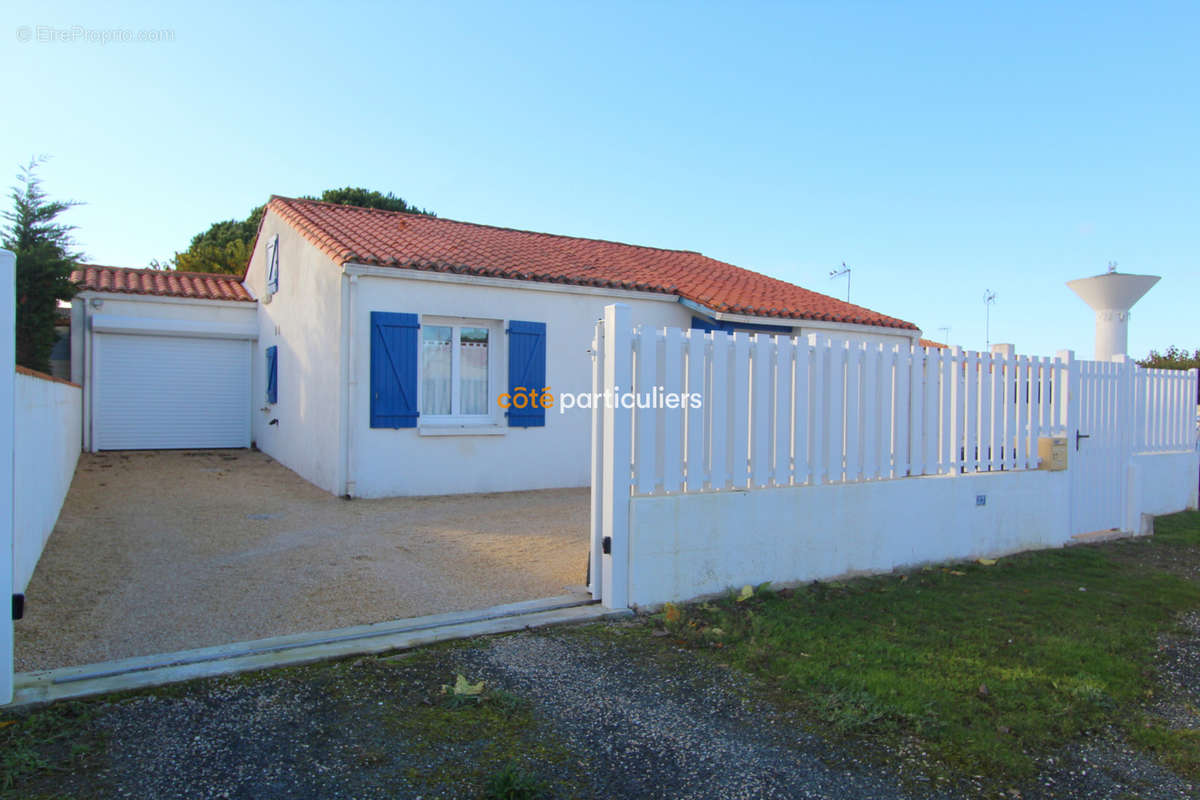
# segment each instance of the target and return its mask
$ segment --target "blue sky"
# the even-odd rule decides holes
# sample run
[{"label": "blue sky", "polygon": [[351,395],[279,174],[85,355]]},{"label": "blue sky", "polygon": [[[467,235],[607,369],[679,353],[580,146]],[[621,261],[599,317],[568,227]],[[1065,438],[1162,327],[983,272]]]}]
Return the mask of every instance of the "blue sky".
[{"label": "blue sky", "polygon": [[[1163,275],[1163,281],[1135,307],[1129,345],[1134,356],[1165,345],[1200,346],[1195,307],[1200,293],[1200,13],[1195,3],[771,3],[265,4],[190,4],[175,11],[159,3],[17,3],[8,4],[0,47],[8,119],[0,129],[0,173],[42,152],[53,156],[40,172],[51,195],[87,201],[68,215],[91,261],[136,267],[169,256],[214,220],[243,216],[271,194],[297,195],[348,184],[392,191],[447,218],[693,250],[828,293],[843,296],[846,284],[827,277],[843,260],[852,267],[852,301],[917,323],[929,336],[980,349],[985,342],[983,291],[995,290],[990,339],[1015,342],[1020,353],[1092,352],[1092,314],[1063,284],[1118,262],[1121,270]],[[37,27],[172,31],[172,40],[153,43],[38,42]],[[23,25],[35,40],[18,41]]]}]

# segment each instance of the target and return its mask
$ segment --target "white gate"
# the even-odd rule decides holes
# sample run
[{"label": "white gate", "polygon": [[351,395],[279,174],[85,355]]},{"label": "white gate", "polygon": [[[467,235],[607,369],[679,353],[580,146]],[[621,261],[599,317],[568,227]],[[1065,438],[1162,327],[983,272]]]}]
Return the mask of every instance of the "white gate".
[{"label": "white gate", "polygon": [[1122,528],[1127,491],[1126,469],[1132,452],[1133,390],[1134,365],[1127,362],[1075,361],[1071,377],[1071,409],[1074,422],[1067,430],[1071,479],[1071,531],[1073,535]]}]

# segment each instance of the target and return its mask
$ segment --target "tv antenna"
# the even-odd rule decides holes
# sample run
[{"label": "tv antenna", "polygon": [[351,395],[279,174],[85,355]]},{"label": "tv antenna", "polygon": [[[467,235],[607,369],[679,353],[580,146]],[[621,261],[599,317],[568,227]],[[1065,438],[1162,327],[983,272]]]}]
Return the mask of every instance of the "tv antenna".
[{"label": "tv antenna", "polygon": [[1111,274],[1116,272],[1118,265],[1116,261],[1109,261],[1107,265],[1107,273]]},{"label": "tv antenna", "polygon": [[846,292],[846,302],[850,302],[850,288],[851,268],[848,267],[845,262],[842,262],[840,269],[832,270],[829,274],[830,280],[835,280],[845,275],[847,281]]},{"label": "tv antenna", "polygon": [[985,290],[983,298],[985,306],[985,330],[986,350],[990,352],[990,307],[995,304],[997,297],[996,292],[991,290]]},{"label": "tv antenna", "polygon": [[944,332],[942,336],[942,343],[949,345],[950,341],[951,326],[943,326],[936,329],[940,332]]}]

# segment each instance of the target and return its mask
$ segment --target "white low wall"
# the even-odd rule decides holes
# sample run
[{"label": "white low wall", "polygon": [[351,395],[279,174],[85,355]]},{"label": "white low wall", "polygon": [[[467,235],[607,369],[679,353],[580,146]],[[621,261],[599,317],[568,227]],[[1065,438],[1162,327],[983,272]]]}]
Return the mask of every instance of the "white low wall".
[{"label": "white low wall", "polygon": [[1134,495],[1137,500],[1137,510],[1142,514],[1155,515],[1172,513],[1187,509],[1197,509],[1198,491],[1198,479],[1200,475],[1200,454],[1194,451],[1177,451],[1175,452],[1136,454],[1132,457],[1132,464],[1137,473],[1134,484]]},{"label": "white low wall", "polygon": [[13,543],[13,592],[24,592],[45,544],[53,528],[73,477],[81,447],[82,399],[80,386],[19,369],[15,377]]},{"label": "white low wall", "polygon": [[[880,572],[921,563],[999,555],[1030,549],[1059,546],[1070,539],[1069,477],[1067,472],[1021,471],[913,478],[862,483],[632,498],[630,507],[629,602],[637,607],[686,600],[747,584],[803,582],[852,574]],[[977,495],[986,495],[986,505],[977,505]]]}]

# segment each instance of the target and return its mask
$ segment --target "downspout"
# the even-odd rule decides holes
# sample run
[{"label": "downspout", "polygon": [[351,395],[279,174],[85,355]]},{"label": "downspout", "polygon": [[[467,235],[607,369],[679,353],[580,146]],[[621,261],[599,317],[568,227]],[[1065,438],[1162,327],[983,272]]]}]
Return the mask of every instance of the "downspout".
[{"label": "downspout", "polygon": [[343,325],[343,363],[346,369],[346,380],[341,412],[343,433],[343,463],[344,485],[343,497],[354,497],[356,488],[354,476],[354,423],[357,418],[355,413],[357,376],[355,342],[356,302],[358,275],[343,273],[347,280],[344,308]]}]

